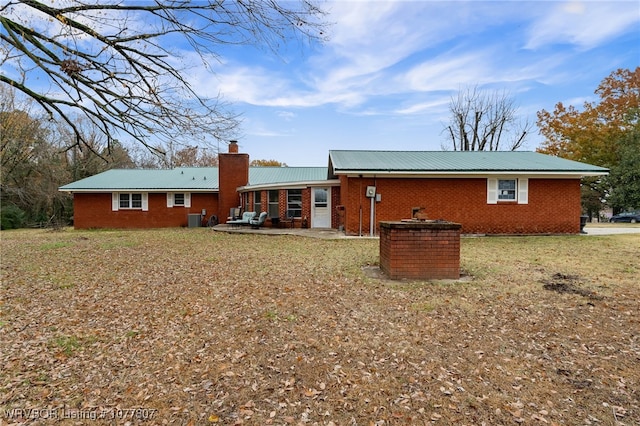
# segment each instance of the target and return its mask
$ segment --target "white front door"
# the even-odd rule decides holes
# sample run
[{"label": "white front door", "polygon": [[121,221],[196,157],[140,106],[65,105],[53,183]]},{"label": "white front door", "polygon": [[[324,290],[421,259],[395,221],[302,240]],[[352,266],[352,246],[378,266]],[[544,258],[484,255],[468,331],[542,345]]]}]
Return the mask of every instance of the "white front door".
[{"label": "white front door", "polygon": [[330,188],[312,188],[312,197],[311,228],[331,228],[331,223]]}]

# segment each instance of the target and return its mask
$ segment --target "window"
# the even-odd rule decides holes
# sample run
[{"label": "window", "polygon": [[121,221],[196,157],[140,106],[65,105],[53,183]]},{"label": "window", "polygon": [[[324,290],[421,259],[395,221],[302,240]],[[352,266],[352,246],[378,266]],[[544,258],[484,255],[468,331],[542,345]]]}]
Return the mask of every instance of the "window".
[{"label": "window", "polygon": [[255,191],[254,194],[254,211],[258,212],[262,212],[261,204],[261,191]]},{"label": "window", "polygon": [[148,211],[149,207],[148,197],[148,193],[123,193],[113,192],[112,195],[112,211],[117,211],[121,209],[126,210],[137,210]]},{"label": "window", "polygon": [[528,204],[528,194],[529,180],[528,178],[508,179],[501,179],[489,178],[487,181],[487,204],[497,204],[500,202],[517,202],[517,204]]},{"label": "window", "polygon": [[174,196],[174,206],[184,206],[185,204],[185,194],[183,193],[175,193]]},{"label": "window", "polygon": [[328,205],[328,190],[325,188],[315,188],[314,191],[314,199],[315,207],[320,208],[326,208]]},{"label": "window", "polygon": [[166,197],[167,203],[167,208],[178,207],[184,207],[188,208],[191,207],[191,193],[176,193],[168,192]]},{"label": "window", "polygon": [[274,218],[279,218],[279,190],[268,190],[268,213],[269,217]]},{"label": "window", "polygon": [[507,200],[516,201],[516,179],[509,179],[507,180],[498,180],[498,200]]},{"label": "window", "polygon": [[289,213],[289,217],[302,217],[302,189],[292,189],[287,191],[287,209]]},{"label": "window", "polygon": [[119,209],[142,209],[142,193],[119,193]]}]

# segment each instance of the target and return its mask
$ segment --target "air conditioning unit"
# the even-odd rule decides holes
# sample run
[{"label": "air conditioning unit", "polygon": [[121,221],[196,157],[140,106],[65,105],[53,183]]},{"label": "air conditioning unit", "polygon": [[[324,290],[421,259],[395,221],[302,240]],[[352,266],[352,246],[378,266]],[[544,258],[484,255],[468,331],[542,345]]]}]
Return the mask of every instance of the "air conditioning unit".
[{"label": "air conditioning unit", "polygon": [[199,214],[188,214],[188,226],[189,228],[200,227],[201,225],[201,215]]},{"label": "air conditioning unit", "polygon": [[376,194],[376,187],[374,186],[367,186],[366,191],[366,197],[369,198],[374,198]]}]

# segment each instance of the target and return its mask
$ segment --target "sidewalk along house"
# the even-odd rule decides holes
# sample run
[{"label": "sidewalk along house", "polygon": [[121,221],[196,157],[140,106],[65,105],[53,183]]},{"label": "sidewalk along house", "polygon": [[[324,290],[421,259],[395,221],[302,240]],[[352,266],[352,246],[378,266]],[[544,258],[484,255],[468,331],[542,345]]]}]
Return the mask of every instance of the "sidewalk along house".
[{"label": "sidewalk along house", "polygon": [[238,153],[237,144],[231,142],[228,153],[220,153],[218,168],[178,168],[170,170],[112,170],[63,186],[60,190],[72,193],[74,198],[74,227],[79,228],[139,228],[188,226],[190,216],[199,215],[204,224],[213,215],[224,224],[231,209],[239,207],[245,211],[268,212],[267,226],[286,226],[343,229],[347,235],[378,235],[378,222],[412,218],[417,212],[431,219],[442,219],[462,224],[462,232],[469,234],[515,234],[580,233],[580,183],[582,177],[607,175],[608,169],[532,152],[364,151],[331,150],[327,167],[249,167],[249,155]]}]

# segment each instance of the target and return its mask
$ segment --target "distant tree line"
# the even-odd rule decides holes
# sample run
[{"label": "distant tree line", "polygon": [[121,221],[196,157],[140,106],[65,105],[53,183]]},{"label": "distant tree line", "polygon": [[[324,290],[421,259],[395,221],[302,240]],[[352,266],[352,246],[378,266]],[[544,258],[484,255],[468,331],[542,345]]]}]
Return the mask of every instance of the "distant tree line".
[{"label": "distant tree line", "polygon": [[[80,116],[74,120],[75,129],[71,129],[63,122],[52,122],[44,115],[36,113],[31,100],[20,100],[11,87],[0,85],[0,213],[2,230],[27,226],[59,226],[69,223],[73,215],[72,196],[58,191],[59,186],[115,168],[168,168],[184,166],[217,166],[217,153],[212,149],[204,149],[194,146],[169,145],[162,154],[135,145],[128,147],[117,140],[107,141],[103,134],[95,129],[94,124]],[[75,143],[75,131],[81,131],[85,144]]]}]

